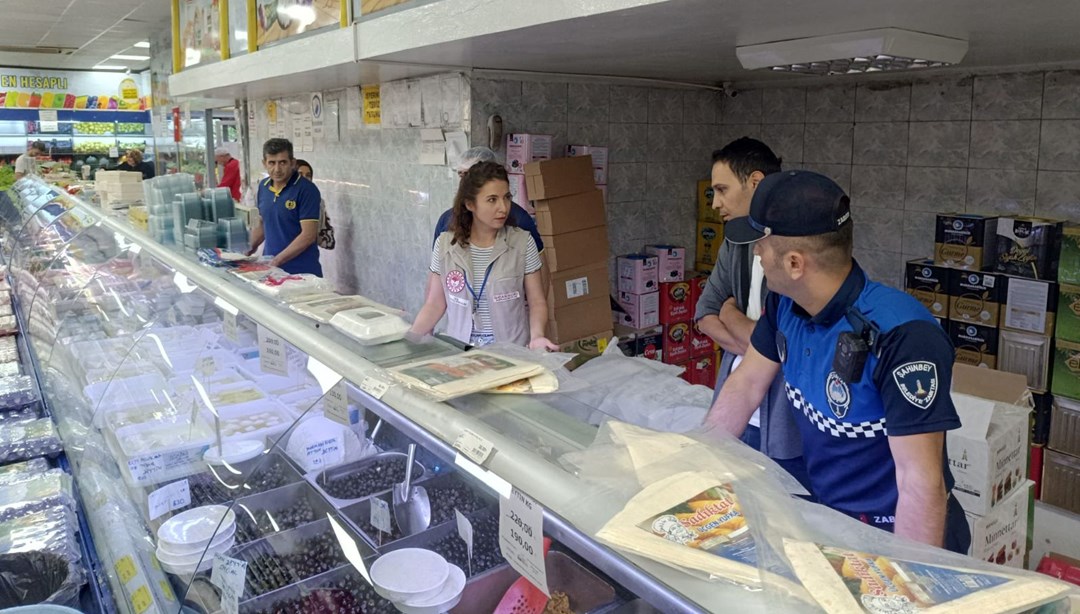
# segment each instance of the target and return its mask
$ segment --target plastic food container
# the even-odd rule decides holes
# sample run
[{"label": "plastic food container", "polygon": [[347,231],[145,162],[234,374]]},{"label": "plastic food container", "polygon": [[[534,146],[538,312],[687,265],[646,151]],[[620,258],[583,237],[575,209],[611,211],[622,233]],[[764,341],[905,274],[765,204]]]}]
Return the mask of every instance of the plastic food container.
[{"label": "plastic food container", "polygon": [[[222,438],[230,441],[243,440],[257,440],[261,443],[263,439],[274,438],[284,432],[292,423],[294,419],[286,407],[273,400],[235,406],[227,406],[218,408]],[[202,415],[212,429],[216,429],[214,422],[215,418],[211,412],[204,410]]]},{"label": "plastic food container", "polygon": [[405,548],[382,555],[370,568],[370,576],[376,592],[385,598],[398,603],[405,602],[424,602],[440,594],[450,574],[450,565],[441,555],[428,550],[417,548]]},{"label": "plastic food container", "polygon": [[448,611],[460,602],[466,582],[466,576],[462,568],[450,564],[450,572],[440,592],[433,597],[407,601],[395,604],[398,610],[405,614],[441,614]]},{"label": "plastic food container", "polygon": [[118,429],[114,432],[115,444],[119,453],[118,461],[124,481],[133,486],[145,486],[169,480],[179,479],[204,470],[203,455],[215,436],[201,419],[192,423],[189,416],[178,416],[161,422],[129,425]]},{"label": "plastic food container", "polygon": [[342,311],[334,314],[330,321],[331,325],[352,338],[362,345],[378,345],[402,339],[411,326],[398,315],[373,307],[363,307]]}]

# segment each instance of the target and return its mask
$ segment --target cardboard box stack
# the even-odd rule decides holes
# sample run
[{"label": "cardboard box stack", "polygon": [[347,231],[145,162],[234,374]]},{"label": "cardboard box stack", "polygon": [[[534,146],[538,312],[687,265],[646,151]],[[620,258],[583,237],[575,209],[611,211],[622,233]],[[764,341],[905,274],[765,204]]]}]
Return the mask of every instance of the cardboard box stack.
[{"label": "cardboard box stack", "polygon": [[95,190],[98,194],[102,207],[115,208],[125,208],[129,205],[143,202],[144,198],[143,180],[141,172],[115,171],[98,171],[95,177]]},{"label": "cardboard box stack", "polygon": [[587,156],[591,156],[592,160],[594,175],[594,181],[597,189],[601,190],[605,204],[607,200],[608,153],[608,147],[603,147],[583,145],[568,145],[566,152],[566,157]]},{"label": "cardboard box stack", "polygon": [[713,191],[710,180],[698,181],[697,200],[698,219],[696,233],[696,245],[695,270],[708,273],[712,271],[719,249],[723,242],[723,221],[719,213],[712,208],[713,200]]},{"label": "cardboard box stack", "polygon": [[526,182],[525,166],[531,163],[544,160],[550,160],[552,156],[552,136],[535,134],[511,133],[506,136],[506,168],[509,175],[511,193],[513,202],[524,208],[531,214],[536,214],[531,201],[536,198],[528,193]]},{"label": "cardboard box stack", "polygon": [[622,311],[616,318],[617,323],[632,329],[645,329],[657,326],[660,322],[659,316],[660,302],[658,274],[659,258],[645,254],[629,254],[617,257],[616,267],[618,278],[618,289],[617,301]]},{"label": "cardboard box stack", "polygon": [[599,338],[609,339],[611,335],[610,283],[608,269],[608,245],[605,209],[601,192],[595,188],[592,159],[586,156],[529,162],[523,166],[528,193],[535,205],[537,226],[545,244],[544,257],[548,280],[547,297],[549,315],[547,327],[548,338],[564,347],[582,346],[595,347],[601,352]]},{"label": "cardboard box stack", "polygon": [[1052,356],[1052,404],[1047,449],[1042,452],[1043,467],[1041,495],[1043,501],[1080,514],[1080,226],[1070,226],[1063,229],[1057,277],[1059,284],[1054,345]]}]

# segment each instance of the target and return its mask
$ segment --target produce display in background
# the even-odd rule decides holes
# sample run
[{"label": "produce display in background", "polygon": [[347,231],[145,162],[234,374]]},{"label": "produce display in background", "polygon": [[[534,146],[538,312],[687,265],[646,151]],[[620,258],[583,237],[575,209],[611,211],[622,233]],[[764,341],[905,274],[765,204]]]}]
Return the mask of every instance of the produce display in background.
[{"label": "produce display in background", "polygon": [[10,165],[5,164],[0,166],[0,190],[7,190],[15,183],[14,168]]}]

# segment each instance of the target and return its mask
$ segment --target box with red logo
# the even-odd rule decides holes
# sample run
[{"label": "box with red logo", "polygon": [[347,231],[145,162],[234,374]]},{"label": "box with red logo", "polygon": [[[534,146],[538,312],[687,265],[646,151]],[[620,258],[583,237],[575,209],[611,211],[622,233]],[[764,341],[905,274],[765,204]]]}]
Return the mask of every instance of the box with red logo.
[{"label": "box with red logo", "polygon": [[633,329],[616,324],[614,334],[620,339],[619,346],[625,355],[633,357],[641,357],[658,361],[662,360],[663,327],[657,326],[644,329]]},{"label": "box with red logo", "polygon": [[689,282],[680,281],[676,282],[660,283],[660,322],[665,325],[681,322],[689,322],[693,320],[694,309],[692,298],[691,286]]},{"label": "box with red logo", "polygon": [[718,366],[716,354],[691,358],[687,365],[688,381],[692,384],[705,386],[711,388],[715,386]]},{"label": "box with red logo", "polygon": [[691,357],[690,349],[691,327],[689,323],[683,322],[664,325],[663,354],[663,361],[670,364],[676,364],[684,362]]},{"label": "box with red logo", "polygon": [[685,280],[684,274],[686,254],[686,248],[670,245],[646,245],[645,253],[658,257],[658,279],[660,283],[678,281]]},{"label": "box with red logo", "polygon": [[616,313],[616,322],[628,327],[638,329],[652,327],[659,324],[659,292],[654,292],[643,294],[636,294],[628,292],[618,292],[618,304],[623,309],[623,313]]},{"label": "box with red logo", "polygon": [[715,354],[719,349],[711,337],[701,331],[696,322],[692,324],[691,333],[691,356],[698,357],[711,354]]},{"label": "box with red logo", "polygon": [[697,304],[703,294],[709,278],[708,274],[691,271],[687,271],[685,279],[689,281],[691,286],[691,300],[692,310],[696,310]]},{"label": "box with red logo", "polygon": [[658,290],[658,277],[657,273],[658,261],[657,257],[644,254],[630,254],[617,257],[618,289],[620,293],[624,292],[638,294],[654,293]]},{"label": "box with red logo", "polygon": [[509,174],[526,174],[524,169],[525,165],[537,161],[548,160],[552,159],[552,135],[513,133],[507,135],[506,148],[506,169]]},{"label": "box with red logo", "polygon": [[1037,566],[1036,571],[1059,579],[1073,584],[1080,585],[1080,560],[1075,559],[1061,554],[1051,552],[1043,557]]}]

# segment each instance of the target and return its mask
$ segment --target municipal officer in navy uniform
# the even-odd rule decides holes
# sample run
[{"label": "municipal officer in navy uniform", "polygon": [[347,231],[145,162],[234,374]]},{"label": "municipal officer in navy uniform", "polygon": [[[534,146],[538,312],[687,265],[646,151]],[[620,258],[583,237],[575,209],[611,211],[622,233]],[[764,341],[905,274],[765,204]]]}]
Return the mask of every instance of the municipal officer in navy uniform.
[{"label": "municipal officer in navy uniform", "polygon": [[706,429],[721,429],[738,438],[780,369],[784,374],[785,388],[802,437],[803,449],[813,493],[821,503],[872,525],[924,543],[966,553],[971,539],[961,506],[950,492],[954,483],[945,458],[945,432],[961,425],[950,396],[954,351],[947,336],[926,309],[909,295],[870,280],[852,257],[853,231],[849,198],[835,182],[810,171],[786,171],[764,177],[753,197],[749,216],[732,220],[725,228],[726,239],[738,243],[754,243],[754,253],[760,256],[771,291],[743,362],[728,379],[706,418]]}]

